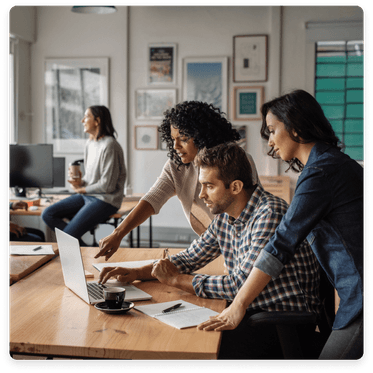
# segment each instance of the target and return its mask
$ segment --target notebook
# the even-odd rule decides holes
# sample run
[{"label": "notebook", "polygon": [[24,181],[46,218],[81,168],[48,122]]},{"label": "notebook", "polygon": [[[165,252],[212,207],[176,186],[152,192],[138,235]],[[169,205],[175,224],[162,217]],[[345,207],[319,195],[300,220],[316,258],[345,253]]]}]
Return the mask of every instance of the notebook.
[{"label": "notebook", "polygon": [[52,245],[13,245],[11,246],[10,247],[10,254],[13,255],[31,255],[35,256],[40,255],[55,255],[54,251],[53,250]]},{"label": "notebook", "polygon": [[[178,329],[182,329],[196,326],[203,322],[208,320],[212,316],[220,314],[208,308],[198,306],[194,304],[181,300],[176,300],[168,302],[152,304],[141,306],[135,306],[135,309]],[[180,307],[173,311],[162,313],[162,311],[179,303],[183,304]]]},{"label": "notebook", "polygon": [[85,272],[80,249],[79,241],[70,235],[56,228],[55,229],[57,242],[65,285],[67,287],[87,303],[94,304],[104,301],[102,288],[107,287],[118,286],[126,288],[126,294],[125,301],[131,301],[148,300],[152,298],[149,294],[138,288],[133,285],[129,285],[116,281],[111,280],[104,285],[99,284],[93,281],[89,282],[86,281]]}]

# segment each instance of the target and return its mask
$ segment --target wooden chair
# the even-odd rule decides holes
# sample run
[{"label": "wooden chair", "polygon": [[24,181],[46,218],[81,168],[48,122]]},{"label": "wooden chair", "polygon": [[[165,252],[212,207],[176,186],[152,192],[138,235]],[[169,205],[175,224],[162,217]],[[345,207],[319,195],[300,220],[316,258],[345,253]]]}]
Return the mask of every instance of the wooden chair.
[{"label": "wooden chair", "polygon": [[285,200],[289,204],[291,203],[290,186],[290,176],[259,176],[260,181],[264,189],[265,190]]}]

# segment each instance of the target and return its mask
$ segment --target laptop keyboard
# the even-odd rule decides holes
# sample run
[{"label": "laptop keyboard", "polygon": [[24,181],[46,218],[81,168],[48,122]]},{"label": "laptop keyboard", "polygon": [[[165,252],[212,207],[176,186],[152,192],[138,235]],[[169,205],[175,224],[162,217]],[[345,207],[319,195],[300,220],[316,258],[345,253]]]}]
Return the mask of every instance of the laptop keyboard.
[{"label": "laptop keyboard", "polygon": [[88,293],[91,298],[92,296],[92,299],[97,300],[103,299],[103,285],[97,283],[91,282],[89,283],[87,283]]}]

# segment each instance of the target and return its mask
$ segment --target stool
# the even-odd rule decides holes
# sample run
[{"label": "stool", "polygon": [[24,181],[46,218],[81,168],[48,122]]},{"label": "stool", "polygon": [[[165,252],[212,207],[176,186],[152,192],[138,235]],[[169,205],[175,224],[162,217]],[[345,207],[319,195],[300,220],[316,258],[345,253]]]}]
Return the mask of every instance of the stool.
[{"label": "stool", "polygon": [[[97,242],[95,235],[96,230],[100,224],[106,224],[114,226],[114,230],[123,220],[123,215],[117,212],[109,217],[106,221],[104,221],[98,225],[94,226],[90,231],[93,237],[93,242],[92,246],[94,247],[98,247],[99,245]],[[150,216],[149,219],[149,247],[152,248],[152,216]],[[140,226],[138,226],[137,229],[137,247],[140,248]],[[133,231],[129,232],[130,238],[130,247],[133,248]],[[109,220],[113,219],[114,221],[112,222]]]}]

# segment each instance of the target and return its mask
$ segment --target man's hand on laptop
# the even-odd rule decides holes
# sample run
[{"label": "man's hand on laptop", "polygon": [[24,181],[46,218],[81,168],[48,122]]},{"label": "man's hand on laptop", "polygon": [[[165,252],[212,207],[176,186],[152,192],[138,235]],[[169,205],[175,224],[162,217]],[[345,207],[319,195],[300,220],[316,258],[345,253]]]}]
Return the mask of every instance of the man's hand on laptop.
[{"label": "man's hand on laptop", "polygon": [[110,278],[114,277],[117,281],[127,283],[131,283],[137,279],[138,279],[138,274],[136,269],[134,268],[112,267],[104,267],[100,273],[99,279],[98,283],[105,284]]}]

